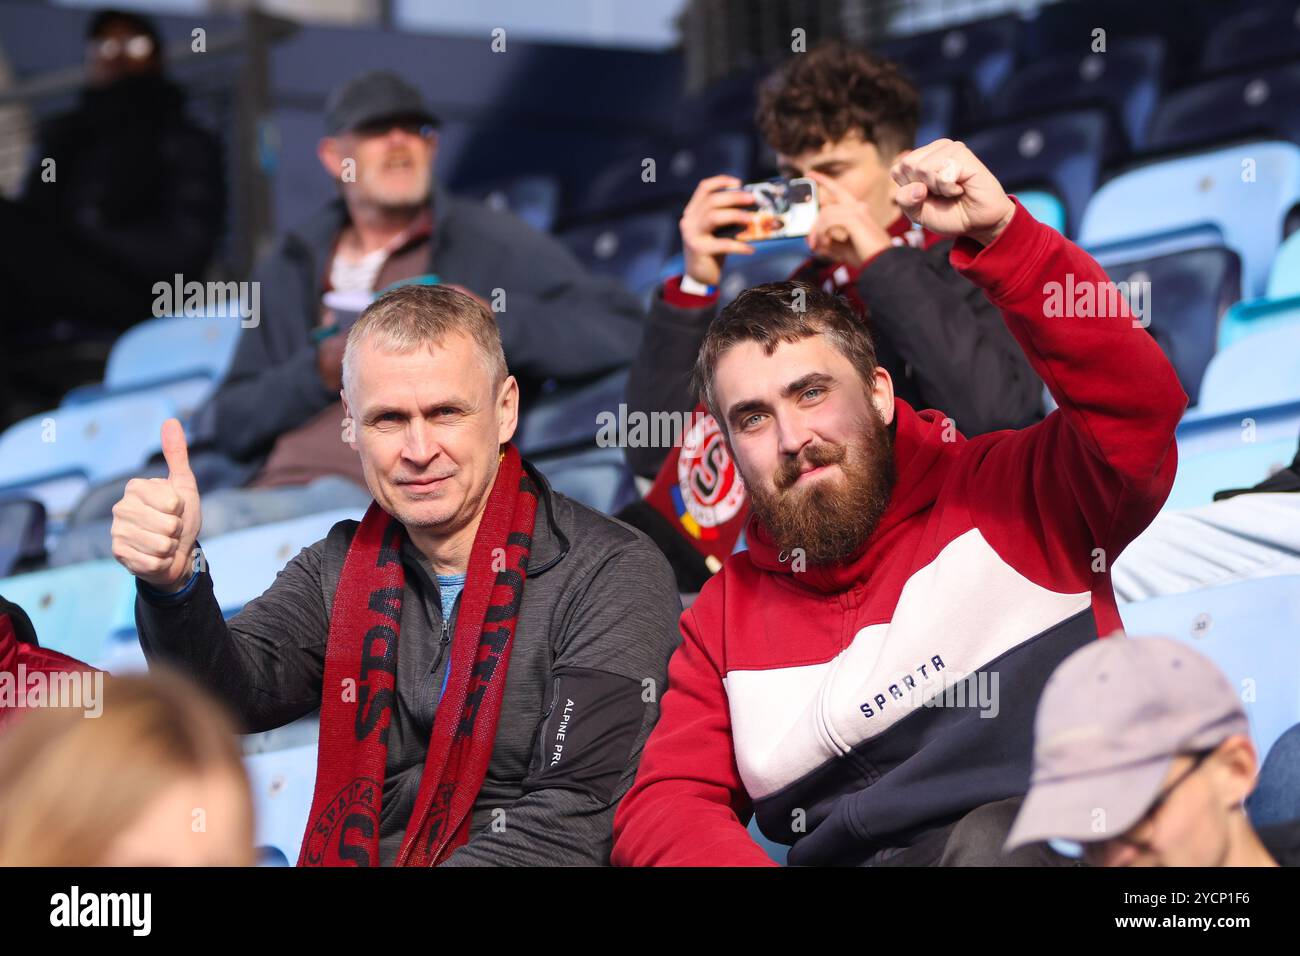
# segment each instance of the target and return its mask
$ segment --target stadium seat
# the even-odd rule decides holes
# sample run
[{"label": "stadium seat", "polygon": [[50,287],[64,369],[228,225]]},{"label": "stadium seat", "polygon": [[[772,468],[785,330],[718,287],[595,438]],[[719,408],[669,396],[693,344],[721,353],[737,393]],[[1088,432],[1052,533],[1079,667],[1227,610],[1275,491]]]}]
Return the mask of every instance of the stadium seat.
[{"label": "stadium seat", "polygon": [[1236,254],[1220,246],[1176,252],[1152,258],[1102,264],[1112,279],[1131,295],[1136,283],[1148,283],[1142,300],[1150,311],[1147,315],[1148,329],[1166,351],[1192,404],[1196,404],[1204,372],[1215,352],[1220,317],[1239,296],[1240,264]]},{"label": "stadium seat", "polygon": [[174,406],[165,396],[143,393],[107,397],[91,404],[58,409],[17,422],[0,435],[0,495],[21,494],[42,501],[52,522],[60,522],[89,484],[124,474],[143,465],[159,447],[161,423],[175,414]]},{"label": "stadium seat", "polygon": [[[1209,504],[1217,491],[1250,487],[1290,464],[1294,457],[1300,432],[1300,400],[1271,405],[1208,412],[1197,409],[1187,413],[1177,429],[1178,469],[1173,486],[1164,505],[1165,510],[1179,510]],[[1208,374],[1202,388],[1202,406],[1206,403],[1212,383]]]},{"label": "stadium seat", "polygon": [[38,501],[21,498],[0,500],[0,578],[11,575],[28,565],[43,561],[45,554],[46,518],[44,506]]},{"label": "stadium seat", "polygon": [[951,137],[955,126],[956,97],[951,86],[943,85],[929,85],[920,89],[920,114],[916,138],[916,145],[921,146],[940,138]]},{"label": "stadium seat", "polygon": [[953,27],[895,39],[874,45],[875,52],[898,63],[918,86],[949,84],[958,92],[958,115],[970,116],[978,113],[1010,74],[1014,63],[1019,22],[1016,17],[1008,16],[972,22]]},{"label": "stadium seat", "polygon": [[603,513],[612,514],[639,497],[631,472],[626,466],[622,447],[595,448],[570,454],[537,457],[531,460],[555,490]]},{"label": "stadium seat", "polygon": [[1123,143],[1133,150],[1142,148],[1149,122],[1159,99],[1165,44],[1158,36],[1113,40],[1104,53],[1088,53],[1072,57],[1054,56],[1036,61],[1017,70],[997,93],[992,108],[994,117],[1005,120],[1048,114],[1066,109],[1102,107],[1111,116]]},{"label": "stadium seat", "polygon": [[603,223],[589,224],[564,231],[559,236],[590,271],[619,279],[633,292],[644,294],[654,287],[664,263],[671,253],[678,239],[677,222],[680,212],[663,211],[639,214]]},{"label": "stadium seat", "polygon": [[1216,354],[1206,371],[1202,385],[1200,412],[1205,413],[1255,407],[1296,401],[1300,400],[1300,325],[1289,325],[1276,328],[1247,337]]},{"label": "stadium seat", "polygon": [[554,177],[543,175],[523,175],[490,182],[464,190],[467,195],[481,199],[491,208],[510,212],[540,231],[549,232],[553,226],[558,212],[560,196],[559,184]]},{"label": "stadium seat", "polygon": [[719,306],[725,306],[746,289],[768,282],[783,281],[789,278],[802,263],[809,258],[810,252],[805,240],[800,238],[781,240],[776,240],[755,244],[755,253],[750,256],[728,256],[719,286]]},{"label": "stadium seat", "polygon": [[1039,119],[1006,123],[969,134],[964,141],[974,154],[980,157],[1008,190],[1014,191],[1024,187],[1047,187],[1062,200],[1066,211],[1066,233],[1073,236],[1097,182],[1106,144],[1108,124],[1106,112],[1099,110],[1077,110]]},{"label": "stadium seat", "polygon": [[1063,234],[1065,233],[1066,223],[1065,207],[1057,196],[1051,193],[1039,190],[1024,190],[1015,193],[1016,197],[1024,208],[1038,221],[1050,226]]},{"label": "stadium seat", "polygon": [[636,211],[680,206],[694,191],[700,180],[713,175],[729,174],[745,180],[749,176],[753,146],[750,134],[736,132],[723,132],[701,138],[669,142],[617,159],[592,179],[584,195],[577,197],[570,215],[574,219],[603,219]]},{"label": "stadium seat", "polygon": [[1241,255],[1243,295],[1258,296],[1265,290],[1270,263],[1282,237],[1287,214],[1300,197],[1300,146],[1290,143],[1260,141],[1142,165],[1116,176],[1098,189],[1087,206],[1077,240],[1094,254],[1121,254],[1124,249],[1147,244],[1154,237],[1195,233],[1197,242],[1204,242],[1205,233],[1217,231],[1224,245]]},{"label": "stadium seat", "polygon": [[281,569],[303,549],[324,538],[336,522],[351,519],[360,520],[364,512],[348,509],[339,509],[290,520],[247,528],[200,541],[213,581],[214,594],[224,615],[229,618],[238,612],[246,603],[259,596],[270,586]]},{"label": "stadium seat", "polygon": [[1216,2],[1203,3],[1192,0],[1178,0],[1176,12],[1171,2],[1135,3],[1131,0],[1088,0],[1088,2],[1047,3],[1021,6],[1023,19],[1019,46],[1022,59],[1035,61],[1053,56],[1076,57],[1096,50],[1096,43],[1104,37],[1107,52],[1117,42],[1146,37],[1160,37],[1166,46],[1164,65],[1169,81],[1183,83],[1196,76],[1206,35],[1228,5]]},{"label": "stadium seat", "polygon": [[133,615],[135,583],[131,575],[115,561],[107,559],[22,574],[0,580],[0,594],[22,607],[31,619],[40,644],[96,666],[103,666],[114,633],[129,628],[134,634]]},{"label": "stadium seat", "polygon": [[1137,639],[1160,635],[1183,641],[1212,660],[1238,689],[1250,723],[1251,734],[1261,759],[1281,734],[1300,721],[1300,642],[1294,638],[1300,633],[1300,576],[1275,576],[1123,605],[1120,610],[1127,634]]},{"label": "stadium seat", "polygon": [[781,865],[786,865],[789,847],[785,845],[776,843],[765,837],[757,825],[757,816],[752,816],[748,826],[748,831],[751,837],[768,855],[773,861]]},{"label": "stadium seat", "polygon": [[296,864],[311,808],[315,785],[317,746],[314,742],[310,745],[244,755],[244,762],[249,778],[255,817],[255,844],[259,851],[262,865],[292,866]]},{"label": "stadium seat", "polygon": [[598,416],[605,411],[618,415],[619,406],[624,400],[628,371],[621,369],[587,382],[576,384],[568,383],[544,392],[531,402],[521,415],[514,441],[525,457],[594,447],[599,429]]},{"label": "stadium seat", "polygon": [[72,390],[64,399],[63,406],[84,404],[107,396],[146,391],[168,398],[181,416],[187,415],[204,402],[226,373],[233,358],[242,326],[238,316],[211,315],[202,317],[167,316],[140,323],[127,331],[115,342],[109,356],[102,384]]},{"label": "stadium seat", "polygon": [[1271,265],[1268,283],[1265,294],[1270,299],[1280,299],[1300,295],[1300,234],[1293,234],[1286,239],[1279,248]]},{"label": "stadium seat", "polygon": [[1271,60],[1300,58],[1300,13],[1294,3],[1271,2],[1255,5],[1255,9],[1247,9],[1221,20],[1206,37],[1202,68],[1206,72],[1220,71]]},{"label": "stadium seat", "polygon": [[1280,246],[1271,266],[1267,288],[1264,298],[1243,301],[1235,304],[1222,319],[1218,347],[1223,350],[1248,335],[1278,327],[1300,325],[1300,233],[1293,233]]},{"label": "stadium seat", "polygon": [[1255,139],[1283,138],[1300,143],[1300,120],[1293,106],[1300,96],[1300,63],[1267,69],[1254,69],[1208,80],[1170,93],[1163,99],[1152,122],[1146,145],[1149,150],[1168,151],[1247,137]]}]

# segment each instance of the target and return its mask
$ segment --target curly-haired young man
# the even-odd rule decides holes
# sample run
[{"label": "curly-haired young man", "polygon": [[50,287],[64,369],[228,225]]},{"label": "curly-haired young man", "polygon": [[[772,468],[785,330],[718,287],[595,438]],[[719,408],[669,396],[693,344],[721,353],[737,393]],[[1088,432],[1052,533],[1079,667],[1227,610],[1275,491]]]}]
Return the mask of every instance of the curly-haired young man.
[{"label": "curly-haired young man", "polygon": [[[812,178],[819,186],[820,214],[807,241],[812,255],[791,277],[844,297],[871,330],[880,365],[890,373],[896,393],[916,408],[941,408],[948,412],[952,437],[1026,426],[1041,418],[1042,384],[982,291],[948,265],[951,241],[912,225],[897,206],[889,168],[912,149],[919,120],[919,93],[893,64],[870,53],[836,43],[791,58],[761,87],[757,126],[776,154],[783,176]],[[703,412],[690,386],[690,373],[718,303],[716,290],[728,255],[752,255],[754,246],[714,234],[721,227],[749,222],[751,197],[733,176],[712,176],[701,181],[680,219],[685,274],[668,280],[653,299],[639,352],[630,374],[627,405],[642,414]],[[630,506],[621,516],[651,533],[673,562],[682,591],[696,591],[731,549],[747,514],[745,494],[711,417],[701,417],[680,448],[628,448],[627,459],[638,475],[658,477],[646,500]]]}]

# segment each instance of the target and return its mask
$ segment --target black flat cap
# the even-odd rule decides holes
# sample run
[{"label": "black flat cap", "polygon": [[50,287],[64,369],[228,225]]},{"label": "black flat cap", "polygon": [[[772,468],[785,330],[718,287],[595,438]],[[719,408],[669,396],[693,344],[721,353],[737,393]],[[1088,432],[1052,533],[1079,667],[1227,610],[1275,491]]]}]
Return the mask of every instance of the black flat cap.
[{"label": "black flat cap", "polygon": [[438,126],[438,119],[429,109],[419,91],[395,74],[387,71],[370,71],[354,77],[334,89],[327,100],[325,116],[327,131],[331,136],[381,120],[397,116],[421,118],[434,126]]}]

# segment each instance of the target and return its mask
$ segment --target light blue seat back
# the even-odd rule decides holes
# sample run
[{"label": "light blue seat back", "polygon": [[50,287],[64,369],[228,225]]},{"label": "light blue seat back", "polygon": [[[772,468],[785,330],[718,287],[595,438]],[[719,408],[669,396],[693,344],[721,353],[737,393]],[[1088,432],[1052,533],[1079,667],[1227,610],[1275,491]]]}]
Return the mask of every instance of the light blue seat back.
[{"label": "light blue seat back", "polygon": [[1273,576],[1192,592],[1123,605],[1120,612],[1127,632],[1131,637],[1167,636],[1187,643],[1212,660],[1223,671],[1242,698],[1260,760],[1282,733],[1300,721],[1300,618],[1300,576]]},{"label": "light blue seat back", "polygon": [[1288,142],[1259,141],[1146,164],[1122,173],[1099,187],[1088,204],[1079,232],[1079,242],[1094,251],[1147,237],[1212,226],[1221,232],[1226,246],[1241,255],[1243,270],[1242,289],[1247,296],[1262,295],[1267,285],[1270,265],[1281,241],[1286,213],[1300,198],[1300,146]]}]

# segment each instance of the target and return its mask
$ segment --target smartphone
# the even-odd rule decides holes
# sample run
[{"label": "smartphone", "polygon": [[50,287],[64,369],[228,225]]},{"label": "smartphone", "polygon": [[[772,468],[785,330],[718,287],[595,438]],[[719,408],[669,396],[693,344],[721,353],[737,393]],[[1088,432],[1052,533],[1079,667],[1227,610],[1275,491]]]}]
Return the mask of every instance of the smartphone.
[{"label": "smartphone", "polygon": [[816,184],[813,180],[805,178],[777,179],[744,185],[741,189],[754,195],[757,204],[739,208],[754,212],[755,216],[748,225],[733,224],[721,228],[714,234],[722,238],[734,238],[748,243],[808,236],[819,213],[819,207]]}]

